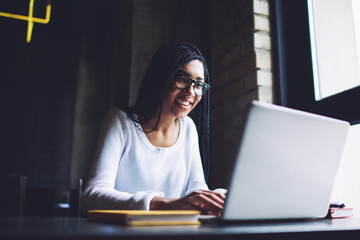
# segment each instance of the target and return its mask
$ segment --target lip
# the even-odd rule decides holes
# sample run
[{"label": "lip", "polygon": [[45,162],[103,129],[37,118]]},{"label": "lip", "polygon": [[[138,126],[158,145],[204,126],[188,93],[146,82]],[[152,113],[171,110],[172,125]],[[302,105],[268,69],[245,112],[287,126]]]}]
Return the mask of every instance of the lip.
[{"label": "lip", "polygon": [[[187,99],[183,98],[177,98],[175,101],[179,106],[185,109],[187,109],[191,107],[193,105],[194,101],[192,100]],[[187,105],[182,103],[184,103],[186,102],[189,104]]]}]

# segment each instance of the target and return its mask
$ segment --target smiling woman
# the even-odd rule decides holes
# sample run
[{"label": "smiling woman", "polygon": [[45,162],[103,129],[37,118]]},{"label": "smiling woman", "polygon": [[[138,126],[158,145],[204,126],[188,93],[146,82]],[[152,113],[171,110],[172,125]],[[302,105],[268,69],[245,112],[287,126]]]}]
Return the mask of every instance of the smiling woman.
[{"label": "smiling woman", "polygon": [[[124,111],[117,109],[110,111],[104,120],[94,160],[94,164],[83,197],[84,210],[95,209],[194,209],[202,211],[202,213],[220,215],[224,204],[225,195],[215,191],[210,191],[205,181],[196,126],[188,115],[199,103],[201,108],[200,114],[203,137],[208,141],[209,115],[209,94],[205,94],[209,87],[209,76],[205,60],[200,51],[194,46],[190,44],[172,42],[161,47],[155,54],[144,76],[136,104]],[[202,157],[206,163],[208,150],[204,147]]]},{"label": "smiling woman", "polygon": [[[199,102],[201,98],[203,92],[198,90],[198,81],[200,82],[204,77],[204,71],[203,64],[198,60],[193,60],[187,64],[172,78],[168,84],[164,98],[163,103],[163,118],[167,115],[179,118],[183,118],[189,114]],[[192,80],[193,78],[201,80],[196,81]],[[195,83],[190,82],[194,81]],[[183,74],[187,74],[187,76]]]}]

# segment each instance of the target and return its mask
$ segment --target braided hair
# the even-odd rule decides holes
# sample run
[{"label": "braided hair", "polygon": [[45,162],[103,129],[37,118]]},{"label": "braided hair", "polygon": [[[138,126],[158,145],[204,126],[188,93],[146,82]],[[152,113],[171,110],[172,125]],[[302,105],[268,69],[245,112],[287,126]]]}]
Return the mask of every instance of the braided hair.
[{"label": "braided hair", "polygon": [[[205,82],[209,84],[210,80],[208,69],[205,59],[199,50],[192,44],[177,42],[171,42],[159,48],[154,55],[147,69],[141,84],[137,100],[135,105],[125,110],[125,111],[133,122],[142,125],[150,121],[158,113],[156,124],[150,132],[155,130],[158,125],[162,110],[162,106],[165,90],[168,82],[176,72],[193,60],[198,60],[203,64],[204,72]],[[210,155],[209,151],[210,121],[210,92],[207,92],[202,98],[199,104],[198,114],[197,127],[199,135],[200,152],[206,181],[208,179],[209,171],[209,159]]]}]

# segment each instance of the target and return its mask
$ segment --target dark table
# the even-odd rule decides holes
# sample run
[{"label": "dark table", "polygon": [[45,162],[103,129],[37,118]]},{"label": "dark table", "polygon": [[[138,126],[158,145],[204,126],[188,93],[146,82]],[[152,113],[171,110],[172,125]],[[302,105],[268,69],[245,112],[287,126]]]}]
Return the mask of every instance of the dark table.
[{"label": "dark table", "polygon": [[129,227],[112,224],[94,223],[82,218],[56,217],[49,218],[41,217],[0,217],[0,240],[11,239],[169,239],[173,240],[178,239],[271,239],[335,239],[339,240],[356,239],[360,239],[360,218],[332,219],[324,219],[300,221],[254,222],[227,224],[203,224],[199,226],[152,227]]}]

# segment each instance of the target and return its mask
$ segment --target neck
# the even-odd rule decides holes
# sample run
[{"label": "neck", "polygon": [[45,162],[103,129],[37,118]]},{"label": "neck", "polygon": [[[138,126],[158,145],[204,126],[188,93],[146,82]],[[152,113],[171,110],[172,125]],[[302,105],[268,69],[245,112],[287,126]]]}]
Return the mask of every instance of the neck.
[{"label": "neck", "polygon": [[[172,129],[173,127],[177,127],[177,118],[167,115],[163,113],[161,115],[158,123],[157,126],[156,125],[159,116],[158,113],[150,120],[150,121],[145,124],[142,125],[143,130],[146,132],[150,131],[154,129],[154,131],[155,132],[161,132],[165,133]],[[154,128],[156,126],[155,130]]]},{"label": "neck", "polygon": [[163,113],[162,114],[156,127],[158,115],[153,118],[147,123],[142,125],[142,127],[148,140],[149,140],[151,144],[157,147],[168,147],[173,146],[176,142],[180,133],[179,122],[174,116],[170,116]]}]

